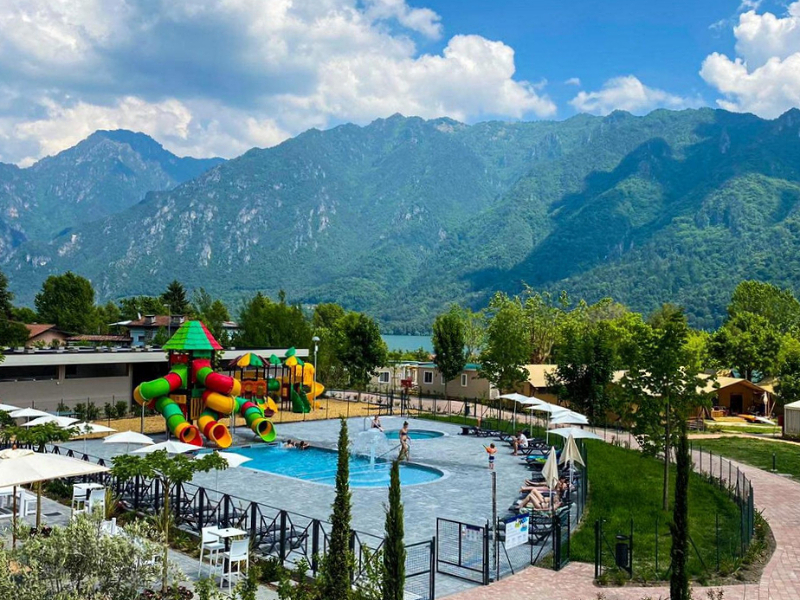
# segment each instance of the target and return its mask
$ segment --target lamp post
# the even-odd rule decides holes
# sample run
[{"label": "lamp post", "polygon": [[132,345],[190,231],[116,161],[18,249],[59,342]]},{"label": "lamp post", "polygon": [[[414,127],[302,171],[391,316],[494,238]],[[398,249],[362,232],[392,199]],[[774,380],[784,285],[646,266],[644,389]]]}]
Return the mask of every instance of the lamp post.
[{"label": "lamp post", "polygon": [[[312,337],[312,341],[314,344],[314,368],[313,379],[314,389],[312,390],[312,394],[316,392],[317,365],[318,345],[320,341],[319,337],[315,335]],[[326,408],[326,419],[327,417],[327,410]]]}]

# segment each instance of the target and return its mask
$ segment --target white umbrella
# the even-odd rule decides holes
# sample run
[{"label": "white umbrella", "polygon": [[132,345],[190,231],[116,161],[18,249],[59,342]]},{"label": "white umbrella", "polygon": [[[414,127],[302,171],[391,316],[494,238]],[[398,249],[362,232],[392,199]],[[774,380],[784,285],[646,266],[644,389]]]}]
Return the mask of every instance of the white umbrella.
[{"label": "white umbrella", "polygon": [[21,425],[24,427],[32,427],[49,423],[54,423],[62,428],[66,428],[77,422],[78,419],[67,417],[63,417],[52,415],[48,415],[35,418]]},{"label": "white umbrella", "polygon": [[571,411],[567,411],[562,413],[557,413],[551,416],[550,422],[550,426],[555,425],[562,425],[566,424],[573,425],[588,425],[588,419],[583,415]]},{"label": "white umbrella", "polygon": [[14,406],[0,403],[0,411],[5,412],[11,412],[13,411],[22,410],[18,407]]},{"label": "white umbrella", "polygon": [[588,439],[603,440],[603,438],[593,432],[575,427],[567,427],[563,428],[552,429],[551,433],[567,438],[572,437],[575,439]]},{"label": "white umbrella", "polygon": [[105,426],[97,424],[85,422],[80,422],[69,427],[75,431],[72,436],[73,439],[83,437],[84,441],[84,453],[86,455],[88,434],[107,433],[116,431],[115,429]]},{"label": "white umbrella", "polygon": [[[244,463],[250,461],[252,458],[233,452],[225,452],[215,451],[217,455],[226,460],[228,468],[235,468],[240,466]],[[215,485],[215,489],[218,489],[219,469],[216,469]],[[201,454],[196,457],[199,458],[204,455]]]},{"label": "white umbrella", "polygon": [[51,416],[50,413],[36,409],[32,408],[23,408],[25,409],[16,410],[9,413],[9,416],[13,418],[33,418],[47,416]]},{"label": "white umbrella", "polygon": [[145,445],[151,445],[155,442],[149,437],[140,433],[131,431],[125,431],[111,435],[103,439],[103,444],[126,444],[126,454],[129,450],[130,444]]},{"label": "white umbrella", "polygon": [[514,425],[513,427],[516,431],[516,413],[518,404],[525,406],[526,405],[534,405],[541,401],[537,399],[533,399],[518,393],[511,393],[507,394],[499,395],[499,398],[504,399],[512,400],[514,403],[513,423]]},{"label": "white umbrella", "polygon": [[550,491],[550,500],[551,508],[554,508],[554,500],[552,496],[553,489],[555,488],[559,480],[559,474],[555,447],[552,447],[548,454],[548,457],[542,470],[542,474],[546,484]]},{"label": "white umbrella", "polygon": [[199,450],[202,447],[168,439],[167,441],[143,447],[133,451],[131,453],[146,454],[162,450],[166,450],[170,454],[182,454]]},{"label": "white umbrella", "polygon": [[570,463],[570,483],[572,482],[573,476],[573,472],[575,461],[581,465],[586,466],[575,441],[574,437],[570,435],[567,439],[567,441],[562,451],[559,463],[562,464]]},{"label": "white umbrella", "polygon": [[540,401],[540,404],[532,405],[527,409],[531,411],[538,411],[548,413],[548,428],[546,432],[546,440],[549,444],[549,427],[552,417],[559,414],[570,413],[569,409],[542,401]]},{"label": "white umbrella", "polygon": [[[101,466],[90,462],[53,454],[36,453],[30,450],[18,450],[13,449],[0,451],[0,487],[16,487],[24,484],[37,483],[37,504],[36,527],[40,527],[41,515],[41,481],[80,476],[109,471],[107,467]],[[14,504],[16,504],[16,489],[14,489]],[[14,506],[14,519],[16,520],[16,506]]]}]

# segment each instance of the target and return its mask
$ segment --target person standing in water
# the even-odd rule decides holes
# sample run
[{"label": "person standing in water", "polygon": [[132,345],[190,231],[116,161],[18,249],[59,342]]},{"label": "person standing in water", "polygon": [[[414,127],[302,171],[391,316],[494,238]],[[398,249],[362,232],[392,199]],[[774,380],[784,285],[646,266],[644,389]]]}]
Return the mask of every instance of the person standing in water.
[{"label": "person standing in water", "polygon": [[401,448],[398,457],[398,462],[403,460],[408,461],[409,457],[409,423],[405,421],[402,428],[399,433],[399,437],[400,443]]}]

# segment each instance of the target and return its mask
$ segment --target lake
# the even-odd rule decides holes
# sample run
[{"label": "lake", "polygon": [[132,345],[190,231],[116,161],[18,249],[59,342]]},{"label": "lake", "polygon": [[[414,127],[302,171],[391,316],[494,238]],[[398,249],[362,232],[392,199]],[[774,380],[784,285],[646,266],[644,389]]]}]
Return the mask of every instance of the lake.
[{"label": "lake", "polygon": [[432,340],[430,336],[406,335],[381,335],[389,350],[414,351],[421,347],[429,352],[433,352]]}]

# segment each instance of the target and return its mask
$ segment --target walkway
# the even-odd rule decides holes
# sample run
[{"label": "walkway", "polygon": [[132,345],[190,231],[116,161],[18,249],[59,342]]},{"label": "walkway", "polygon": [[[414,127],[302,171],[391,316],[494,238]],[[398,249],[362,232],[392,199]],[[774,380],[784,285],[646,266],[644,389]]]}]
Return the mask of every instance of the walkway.
[{"label": "walkway", "polygon": [[[776,550],[766,566],[758,584],[731,585],[714,588],[724,590],[724,600],[800,600],[800,484],[786,477],[734,462],[752,483],[755,497],[756,509],[761,512],[771,527],[776,543]],[[593,584],[593,564],[571,563],[559,572],[533,566],[514,576],[509,577],[487,587],[476,588],[451,597],[460,600],[506,600],[511,597],[545,600],[595,600],[601,592],[605,600],[669,599],[669,587],[645,587],[601,588]],[[705,588],[695,588],[694,598],[706,599]],[[712,467],[715,474],[719,471],[719,459],[715,455]],[[708,462],[706,455],[703,467],[707,472]]]}]

